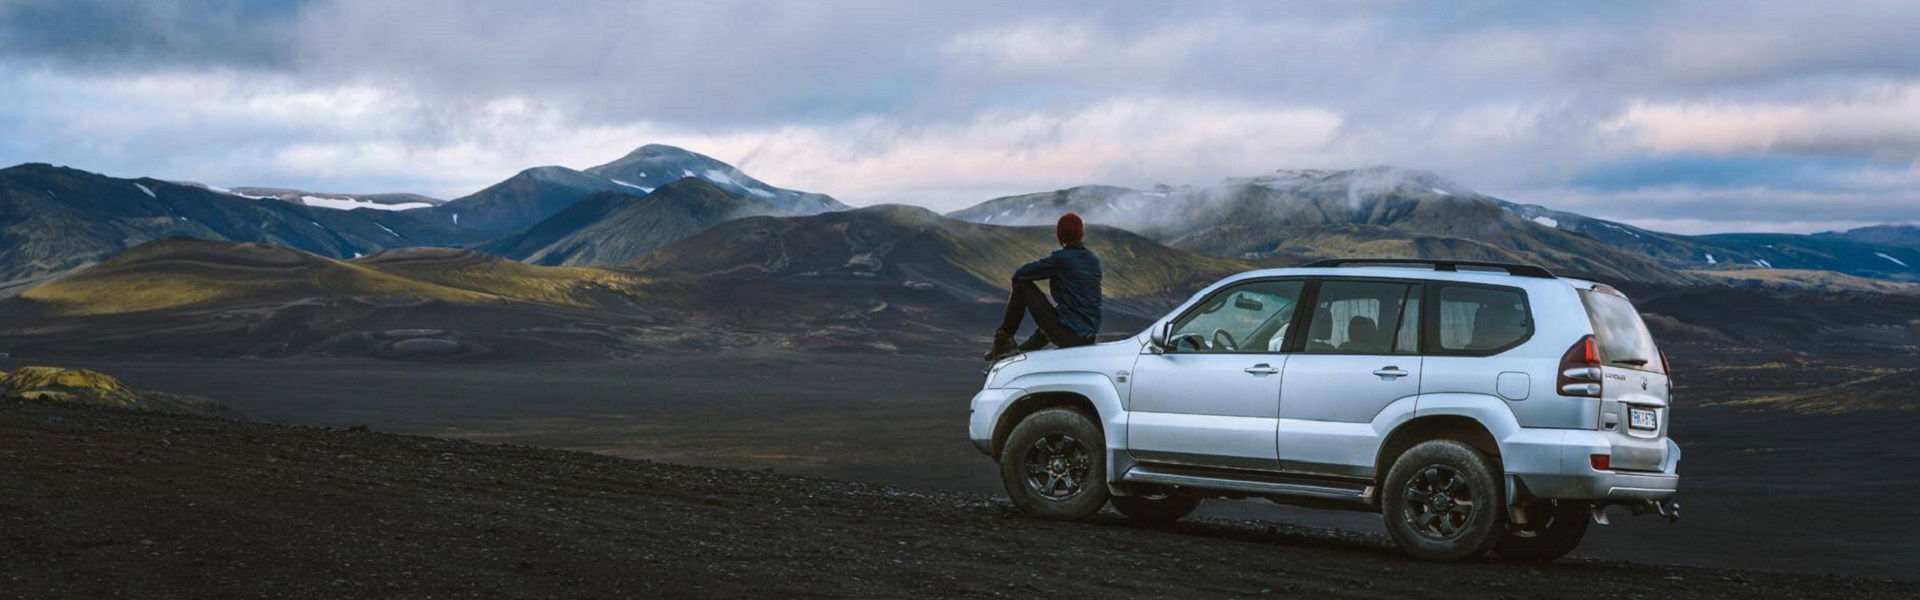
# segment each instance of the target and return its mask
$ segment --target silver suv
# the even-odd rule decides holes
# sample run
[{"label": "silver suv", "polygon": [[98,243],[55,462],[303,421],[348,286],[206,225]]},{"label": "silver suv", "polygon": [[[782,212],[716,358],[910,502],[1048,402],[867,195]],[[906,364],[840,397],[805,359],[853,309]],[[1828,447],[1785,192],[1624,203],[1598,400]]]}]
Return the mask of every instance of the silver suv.
[{"label": "silver suv", "polygon": [[1026,514],[1049,519],[1080,520],[1109,504],[1133,519],[1168,522],[1189,515],[1205,498],[1264,498],[1285,504],[1379,512],[1397,545],[1418,558],[1453,561],[1492,552],[1512,559],[1555,560],[1579,545],[1590,520],[1604,524],[1611,504],[1677,519],[1679,447],[1668,439],[1670,390],[1666,361],[1628,298],[1607,285],[1556,276],[1535,265],[1371,259],[1318,262],[1305,267],[1248,272],[1216,282],[1135,338],[1112,343],[1016,355],[993,364],[971,406],[970,435],[978,449],[997,460],[1010,498]]}]

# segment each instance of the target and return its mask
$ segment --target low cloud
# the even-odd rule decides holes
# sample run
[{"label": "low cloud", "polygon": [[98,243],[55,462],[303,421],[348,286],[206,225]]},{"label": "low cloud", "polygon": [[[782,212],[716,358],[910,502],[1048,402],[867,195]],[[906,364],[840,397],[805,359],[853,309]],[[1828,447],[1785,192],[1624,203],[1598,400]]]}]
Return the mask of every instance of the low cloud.
[{"label": "low cloud", "polygon": [[[997,196],[1088,184],[1205,184],[1286,168],[1347,168],[1384,164],[1436,172],[1488,194],[1615,218],[1667,223],[1806,222],[1808,213],[1838,222],[1912,219],[1920,196],[1920,44],[1920,6],[1897,2],[1481,3],[1445,4],[1371,3],[1118,2],[1067,7],[1001,0],[962,3],[585,1],[558,6],[509,2],[318,0],[267,4],[234,0],[18,0],[0,8],[0,162],[50,161],[115,174],[348,191],[412,191],[456,197],[535,165],[591,166],[653,141],[684,146],[734,163],[771,183],[835,195],[853,204],[904,202],[948,210]],[[1729,182],[1729,172],[1669,170],[1645,181],[1616,175],[1603,190],[1580,184],[1620,164],[1694,157],[1784,162],[1797,179]]]},{"label": "low cloud", "polygon": [[1843,96],[1814,98],[1793,102],[1690,101],[1682,102],[1638,102],[1602,128],[1628,134],[1639,147],[1660,152],[1694,152],[1714,154],[1765,154],[1780,153],[1828,156],[1867,156],[1909,162],[1920,156],[1920,82],[1867,84]]}]

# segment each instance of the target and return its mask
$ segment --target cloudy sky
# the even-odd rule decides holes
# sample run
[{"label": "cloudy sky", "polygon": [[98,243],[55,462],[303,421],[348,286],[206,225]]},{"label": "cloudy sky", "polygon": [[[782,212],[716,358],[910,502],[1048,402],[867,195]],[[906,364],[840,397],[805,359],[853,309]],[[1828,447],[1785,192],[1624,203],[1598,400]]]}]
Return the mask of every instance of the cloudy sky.
[{"label": "cloudy sky", "polygon": [[535,165],[593,166],[648,142],[674,144],[715,156],[777,185],[831,194],[851,204],[912,203],[949,211],[996,196],[1088,184],[1202,184],[1284,168],[1343,168],[1385,164],[1436,171],[1483,193],[1675,231],[1813,231],[1920,218],[1920,2],[1059,2],[869,2],[316,0],[307,2],[0,0],[0,163],[47,162],[111,174],[345,192],[409,191],[456,198]]}]

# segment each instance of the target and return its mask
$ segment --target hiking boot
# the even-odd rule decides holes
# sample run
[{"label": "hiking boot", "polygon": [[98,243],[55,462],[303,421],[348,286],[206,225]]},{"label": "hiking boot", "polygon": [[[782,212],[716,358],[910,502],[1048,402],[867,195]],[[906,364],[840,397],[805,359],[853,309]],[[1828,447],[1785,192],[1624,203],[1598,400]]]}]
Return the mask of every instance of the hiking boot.
[{"label": "hiking boot", "polygon": [[1030,352],[1043,349],[1051,343],[1051,338],[1043,331],[1035,331],[1027,340],[1018,347],[1018,351],[1023,352]]},{"label": "hiking boot", "polygon": [[1014,333],[1006,330],[995,330],[992,349],[983,356],[984,360],[991,362],[1013,355],[1017,349],[1014,339]]}]

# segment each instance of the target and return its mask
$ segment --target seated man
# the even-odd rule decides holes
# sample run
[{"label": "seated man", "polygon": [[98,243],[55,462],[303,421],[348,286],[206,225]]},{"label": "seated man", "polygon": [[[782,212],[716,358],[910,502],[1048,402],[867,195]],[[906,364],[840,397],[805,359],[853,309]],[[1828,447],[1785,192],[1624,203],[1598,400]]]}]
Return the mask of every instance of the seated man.
[{"label": "seated man", "polygon": [[[995,332],[992,349],[983,357],[989,361],[995,361],[1019,352],[1039,350],[1051,343],[1062,348],[1093,344],[1101,322],[1102,274],[1098,258],[1083,244],[1084,225],[1079,215],[1068,213],[1060,218],[1056,226],[1056,237],[1062,247],[1046,256],[1020,267],[1012,277],[1012,291],[1003,322]],[[1031,314],[1038,330],[1017,348],[1013,341],[1024,316]],[[1047,280],[1052,299],[1040,291],[1036,282]]]}]

